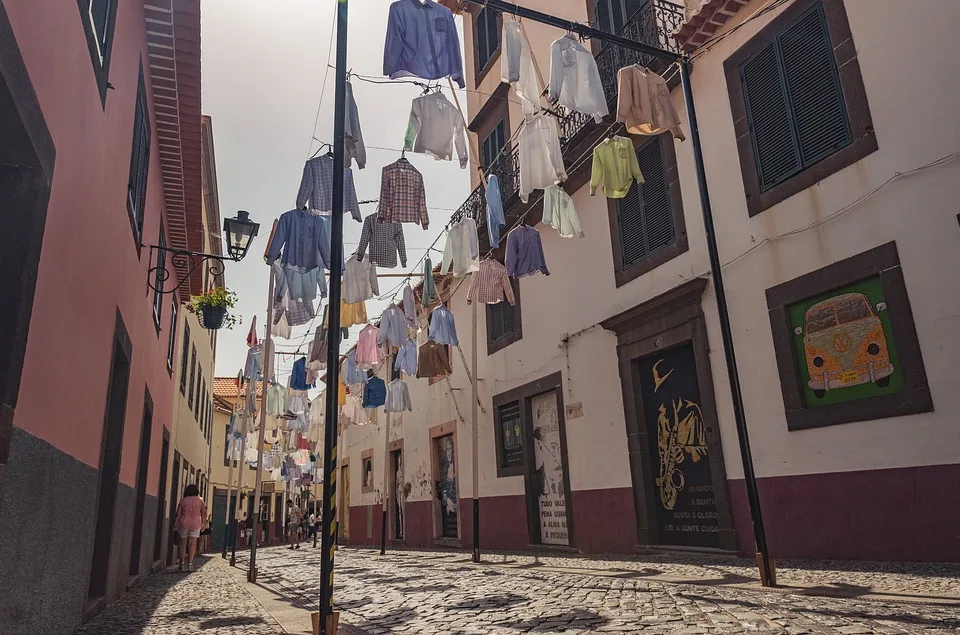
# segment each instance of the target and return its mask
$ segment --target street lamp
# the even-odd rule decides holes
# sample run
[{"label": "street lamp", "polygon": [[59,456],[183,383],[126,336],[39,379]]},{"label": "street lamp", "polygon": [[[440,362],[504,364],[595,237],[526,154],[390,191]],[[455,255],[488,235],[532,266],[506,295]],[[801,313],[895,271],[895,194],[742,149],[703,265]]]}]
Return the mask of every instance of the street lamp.
[{"label": "street lamp", "polygon": [[[221,275],[224,270],[224,263],[229,260],[237,262],[244,258],[253,240],[258,234],[259,224],[252,222],[247,211],[239,210],[234,218],[225,219],[223,227],[227,245],[227,256],[219,254],[210,254],[179,249],[170,249],[163,245],[150,245],[152,264],[154,251],[159,252],[156,265],[148,270],[148,286],[155,292],[163,294],[173,293],[183,285],[200,265],[209,260],[215,262],[210,266],[209,273],[213,276]],[[177,268],[186,269],[186,273],[177,280],[177,284],[171,288],[166,289],[166,283],[171,277],[171,273],[167,266],[167,253],[170,253],[170,262]]]}]

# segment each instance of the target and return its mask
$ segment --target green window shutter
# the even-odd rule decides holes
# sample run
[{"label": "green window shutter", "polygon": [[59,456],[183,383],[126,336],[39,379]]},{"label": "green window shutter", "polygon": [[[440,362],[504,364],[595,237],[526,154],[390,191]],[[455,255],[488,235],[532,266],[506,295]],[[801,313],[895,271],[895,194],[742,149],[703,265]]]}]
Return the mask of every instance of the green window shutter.
[{"label": "green window shutter", "polygon": [[675,242],[675,231],[672,211],[659,137],[655,137],[637,150],[637,157],[646,183],[639,185],[634,184],[626,197],[617,201],[617,213],[622,255],[622,269],[627,269],[667,246]]},{"label": "green window shutter", "polygon": [[499,47],[499,43],[500,35],[497,14],[495,10],[484,8],[477,14],[476,45],[478,56],[478,70],[484,69]]},{"label": "green window shutter", "polygon": [[140,73],[135,113],[130,170],[128,182],[128,201],[134,217],[138,239],[140,238],[143,226],[145,197],[146,193],[151,138],[147,99],[142,67]]},{"label": "green window shutter", "polygon": [[[519,330],[519,323],[516,306],[510,304],[505,298],[502,302],[495,304],[487,305],[488,337],[490,342],[496,342],[514,334]],[[514,281],[512,281],[514,294],[519,299],[519,285]]]},{"label": "green window shutter", "polygon": [[818,3],[797,19],[772,42],[740,67],[740,75],[761,191],[766,191],[851,143],[852,138],[832,48],[822,6]]}]

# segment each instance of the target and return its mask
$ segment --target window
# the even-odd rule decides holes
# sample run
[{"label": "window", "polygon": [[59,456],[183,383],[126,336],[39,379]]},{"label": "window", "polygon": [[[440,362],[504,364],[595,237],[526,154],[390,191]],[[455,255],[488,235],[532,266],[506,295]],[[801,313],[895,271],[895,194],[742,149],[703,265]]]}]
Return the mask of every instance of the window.
[{"label": "window", "polygon": [[128,182],[127,207],[135,239],[138,246],[142,243],[142,237],[150,148],[150,125],[142,66],[141,66],[138,84],[137,99],[135,114],[130,170]]},{"label": "window", "polygon": [[645,182],[640,185],[634,184],[624,199],[608,199],[613,247],[614,265],[617,286],[621,286],[687,250],[687,245],[673,141],[669,133],[651,138],[637,149],[637,157]]},{"label": "window", "polygon": [[484,139],[481,144],[481,161],[484,168],[490,168],[498,158],[501,150],[506,144],[506,127],[505,120],[501,119],[492,129]]},{"label": "window", "polygon": [[[164,265],[166,264],[165,237],[162,224],[161,224],[158,241],[158,261],[153,284],[154,288],[153,295],[153,315],[156,328],[159,333],[162,314],[163,294],[161,291],[163,287],[163,282]],[[168,351],[168,360],[171,354]]]},{"label": "window", "polygon": [[188,356],[190,348],[190,329],[185,320],[182,348],[181,373],[180,376],[180,394],[185,396],[187,376]]},{"label": "window", "polygon": [[192,349],[190,367],[190,383],[188,397],[188,406],[192,411],[194,400],[194,395],[196,384],[195,380],[196,378],[196,350],[194,346]]},{"label": "window", "polygon": [[224,451],[224,466],[229,468],[231,457],[232,441],[230,431],[231,426],[229,424],[225,426]]},{"label": "window", "polygon": [[361,491],[365,493],[374,491],[373,450],[369,449],[362,452],[361,456],[362,476]]},{"label": "window", "polygon": [[[194,387],[191,389],[195,392],[194,400],[196,404],[196,408],[194,410],[195,419],[198,423],[201,407],[201,385],[203,368],[202,370],[202,364],[198,364],[196,368],[196,379]],[[195,348],[192,353],[195,357]]]},{"label": "window", "polygon": [[475,25],[474,33],[476,54],[476,65],[478,77],[484,74],[492,64],[495,54],[499,51],[500,43],[500,20],[497,10],[485,8],[479,11],[474,21]]},{"label": "window", "polygon": [[77,0],[80,11],[83,28],[87,38],[88,46],[101,100],[105,102],[107,86],[107,80],[116,20],[117,0]]},{"label": "window", "polygon": [[595,13],[595,22],[600,30],[610,33],[619,33],[629,21],[640,9],[646,0],[596,0]]},{"label": "window", "polygon": [[[172,372],[175,352],[175,339],[178,311],[178,307],[176,301],[171,303],[170,322],[168,337],[167,364],[168,370]],[[188,334],[186,330],[184,334]]]},{"label": "window", "polygon": [[842,0],[801,0],[793,4],[724,63],[738,143],[738,149],[749,213],[753,216],[878,149],[857,59]]},{"label": "window", "polygon": [[524,439],[521,412],[521,401],[516,401],[498,407],[496,413],[496,441],[498,477],[523,474],[522,469],[524,463]]},{"label": "window", "polygon": [[505,300],[499,303],[486,305],[487,309],[487,320],[488,354],[498,351],[522,338],[519,283],[515,278],[511,280],[516,301],[516,305],[512,305]]}]

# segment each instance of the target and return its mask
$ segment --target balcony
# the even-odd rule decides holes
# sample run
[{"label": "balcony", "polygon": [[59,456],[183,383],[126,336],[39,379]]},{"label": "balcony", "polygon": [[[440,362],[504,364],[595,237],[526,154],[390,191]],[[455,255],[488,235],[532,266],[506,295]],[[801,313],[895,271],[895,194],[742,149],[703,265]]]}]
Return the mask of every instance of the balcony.
[{"label": "balcony", "polygon": [[[622,67],[639,64],[663,73],[668,67],[662,61],[648,54],[626,49],[612,44],[603,44],[596,58],[604,91],[612,114],[601,124],[596,124],[591,116],[558,108],[560,140],[570,181],[576,181],[578,176],[589,172],[589,152],[596,142],[613,123],[617,96],[617,74]],[[681,51],[670,35],[682,25],[683,9],[669,0],[647,0],[618,33],[620,36],[676,53]],[[488,173],[498,176],[507,228],[510,227],[538,201],[538,197],[532,197],[530,203],[524,204],[519,200],[519,148],[507,146],[489,168]],[[451,217],[454,222],[467,214],[477,220],[482,254],[490,250],[487,237],[485,213],[486,205],[484,188],[481,183]],[[532,216],[528,221],[531,225],[540,221]],[[583,170],[584,158],[587,170]]]}]

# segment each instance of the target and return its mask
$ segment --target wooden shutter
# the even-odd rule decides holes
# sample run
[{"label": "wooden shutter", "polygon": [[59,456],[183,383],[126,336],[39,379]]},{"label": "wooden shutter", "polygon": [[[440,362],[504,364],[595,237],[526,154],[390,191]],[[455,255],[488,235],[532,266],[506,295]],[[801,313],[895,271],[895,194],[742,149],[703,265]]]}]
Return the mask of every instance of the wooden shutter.
[{"label": "wooden shutter", "polygon": [[[496,342],[516,333],[519,327],[516,308],[504,299],[500,303],[489,305],[487,314],[488,322],[488,337],[491,342]],[[513,288],[515,296],[518,295],[518,285],[514,283]]]},{"label": "wooden shutter", "polygon": [[90,17],[99,50],[101,56],[105,56],[107,47],[107,32],[112,5],[113,0],[90,0]]},{"label": "wooden shutter", "polygon": [[130,171],[128,182],[128,204],[133,215],[138,241],[140,238],[143,226],[145,197],[146,192],[151,138],[146,93],[142,68],[141,66],[138,88],[134,125]]},{"label": "wooden shutter", "polygon": [[818,3],[794,22],[772,42],[740,67],[740,73],[761,192],[766,191],[850,143],[852,139],[844,101],[822,6]]},{"label": "wooden shutter", "polygon": [[484,69],[487,65],[499,46],[500,32],[499,34],[497,14],[495,10],[484,8],[477,15],[476,42],[478,71]]},{"label": "wooden shutter", "polygon": [[663,248],[675,242],[675,230],[669,192],[661,149],[661,137],[655,137],[637,149],[637,157],[646,183],[639,186],[634,184],[627,196],[617,201],[617,213],[621,245],[621,256],[622,266],[625,270]]}]

